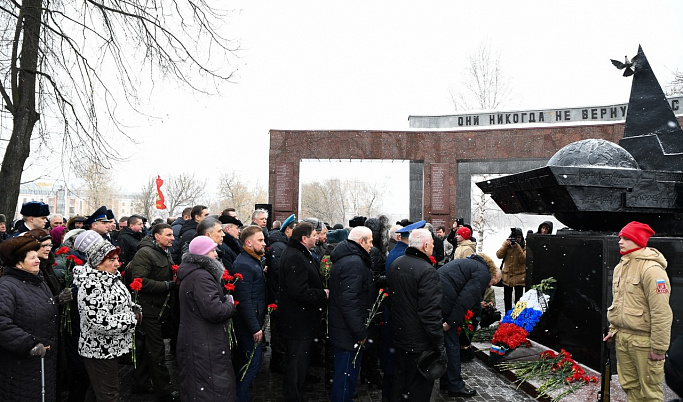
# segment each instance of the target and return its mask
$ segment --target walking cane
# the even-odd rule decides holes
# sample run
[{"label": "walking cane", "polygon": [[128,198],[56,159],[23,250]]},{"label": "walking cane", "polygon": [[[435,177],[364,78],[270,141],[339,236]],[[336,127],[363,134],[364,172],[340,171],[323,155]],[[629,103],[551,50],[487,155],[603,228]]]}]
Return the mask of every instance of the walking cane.
[{"label": "walking cane", "polygon": [[[41,357],[41,385],[42,387],[41,392],[42,398],[42,402],[45,402],[45,376],[44,371],[45,373],[44,361],[44,357]],[[50,346],[49,345],[44,347],[46,351],[50,350]]]}]

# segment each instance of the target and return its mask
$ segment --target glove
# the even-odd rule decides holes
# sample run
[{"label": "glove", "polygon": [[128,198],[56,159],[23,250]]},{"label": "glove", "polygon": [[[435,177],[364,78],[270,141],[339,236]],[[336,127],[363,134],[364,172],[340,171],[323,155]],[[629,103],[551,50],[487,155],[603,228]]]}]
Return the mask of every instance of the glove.
[{"label": "glove", "polygon": [[234,299],[232,295],[227,295],[227,302],[232,303],[234,303]]},{"label": "glove", "polygon": [[175,289],[176,285],[175,281],[166,281],[166,286],[168,290],[172,290]]},{"label": "glove", "polygon": [[57,296],[58,302],[58,303],[63,304],[69,302],[73,300],[72,293],[72,289],[70,288],[66,288]]},{"label": "glove", "polygon": [[45,357],[47,351],[43,344],[39,343],[33,347],[30,351],[30,356],[34,356],[41,357],[41,358]]}]

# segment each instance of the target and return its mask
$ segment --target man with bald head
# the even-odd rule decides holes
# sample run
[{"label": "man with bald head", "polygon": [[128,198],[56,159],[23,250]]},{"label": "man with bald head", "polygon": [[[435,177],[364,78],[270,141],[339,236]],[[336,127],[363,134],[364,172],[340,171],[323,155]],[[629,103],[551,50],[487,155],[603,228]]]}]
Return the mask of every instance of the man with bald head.
[{"label": "man with bald head", "polygon": [[424,351],[443,351],[444,337],[442,325],[441,304],[442,293],[439,275],[429,259],[432,254],[434,245],[431,233],[428,229],[415,229],[410,233],[408,245],[404,255],[396,259],[390,266],[388,277],[391,305],[391,318],[395,351],[394,380],[390,400],[395,401],[405,400],[428,401],[430,399],[434,381],[427,380],[418,370],[418,359]]}]

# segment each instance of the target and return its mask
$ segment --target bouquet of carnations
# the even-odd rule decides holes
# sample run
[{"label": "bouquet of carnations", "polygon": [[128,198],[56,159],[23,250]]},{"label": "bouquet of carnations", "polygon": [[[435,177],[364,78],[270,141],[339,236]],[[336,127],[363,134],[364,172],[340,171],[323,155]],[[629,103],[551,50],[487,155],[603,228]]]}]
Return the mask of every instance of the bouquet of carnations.
[{"label": "bouquet of carnations", "polygon": [[562,349],[559,354],[549,350],[541,353],[538,361],[530,361],[512,362],[497,364],[500,369],[513,371],[516,377],[516,381],[520,386],[524,381],[536,380],[541,382],[541,385],[537,387],[538,399],[545,397],[550,398],[554,402],[558,401],[589,382],[597,382],[597,376],[589,376],[585,374],[585,370],[572,358],[570,353]]}]

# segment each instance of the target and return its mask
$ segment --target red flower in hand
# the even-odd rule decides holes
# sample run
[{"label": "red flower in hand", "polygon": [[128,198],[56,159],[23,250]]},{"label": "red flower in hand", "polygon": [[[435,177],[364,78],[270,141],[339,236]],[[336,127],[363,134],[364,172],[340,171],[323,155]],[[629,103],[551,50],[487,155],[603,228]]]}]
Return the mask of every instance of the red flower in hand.
[{"label": "red flower in hand", "polygon": [[467,310],[467,311],[464,317],[464,320],[467,321],[473,318],[473,312],[471,310]]},{"label": "red flower in hand", "polygon": [[268,310],[273,311],[277,310],[277,304],[273,304],[275,303],[271,304],[270,304],[267,306]]},{"label": "red flower in hand", "polygon": [[233,291],[235,288],[234,284],[228,283],[229,284],[225,284],[224,286],[227,291]]},{"label": "red flower in hand", "polygon": [[60,247],[55,253],[55,255],[59,255],[64,254],[70,251],[68,247]]},{"label": "red flower in hand", "polygon": [[227,281],[229,276],[229,274],[228,270],[224,270],[222,275],[222,279],[225,281]]},{"label": "red flower in hand", "polygon": [[175,275],[176,274],[179,267],[179,265],[175,264],[171,266],[172,271]]},{"label": "red flower in hand", "polygon": [[131,290],[138,292],[139,291],[142,289],[143,283],[142,278],[135,278],[129,286],[130,286]]},{"label": "red flower in hand", "polygon": [[236,273],[234,276],[234,278],[236,278],[241,281],[243,280],[243,275],[240,273]]}]

